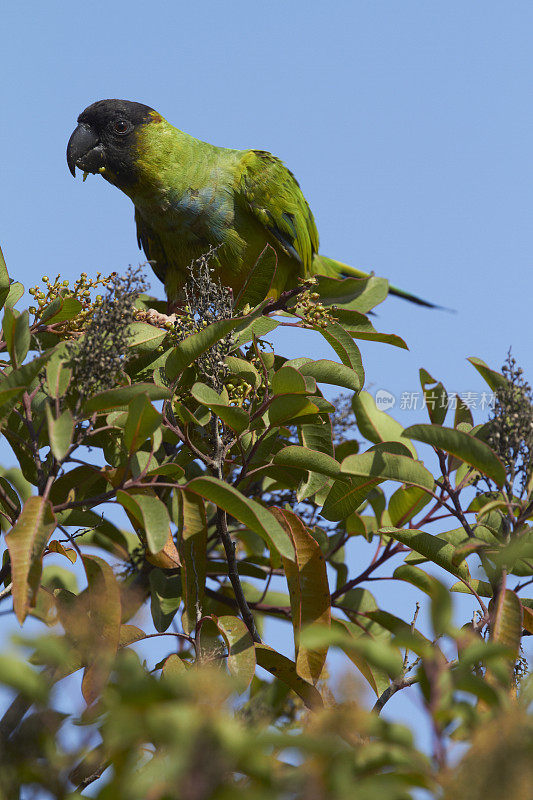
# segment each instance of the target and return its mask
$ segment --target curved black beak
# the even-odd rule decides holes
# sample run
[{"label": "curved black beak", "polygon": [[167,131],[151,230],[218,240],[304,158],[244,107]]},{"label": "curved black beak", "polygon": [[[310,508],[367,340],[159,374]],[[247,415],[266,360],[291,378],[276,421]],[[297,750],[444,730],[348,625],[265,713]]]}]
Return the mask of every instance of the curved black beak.
[{"label": "curved black beak", "polygon": [[76,166],[85,172],[97,173],[101,166],[104,166],[104,155],[103,148],[98,137],[92,128],[87,123],[80,123],[72,134],[68,142],[66,154],[68,167],[74,178]]}]

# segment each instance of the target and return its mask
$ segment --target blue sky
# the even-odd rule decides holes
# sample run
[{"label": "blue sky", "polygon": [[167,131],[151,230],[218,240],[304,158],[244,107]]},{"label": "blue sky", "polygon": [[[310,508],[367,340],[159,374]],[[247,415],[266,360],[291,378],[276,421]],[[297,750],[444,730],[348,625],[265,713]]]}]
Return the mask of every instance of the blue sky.
[{"label": "blue sky", "polygon": [[[391,299],[379,311],[375,326],[404,336],[410,352],[368,343],[362,348],[370,389],[385,388],[396,394],[419,389],[418,370],[421,365],[456,392],[481,391],[484,385],[464,359],[474,354],[499,367],[509,346],[532,380],[531,319],[533,247],[533,61],[531,57],[532,2],[393,0],[230,2],[146,2],[21,3],[5,0],[2,12],[2,124],[0,130],[0,240],[11,274],[29,287],[45,273],[74,278],[83,270],[109,272],[143,260],[137,249],[130,200],[99,178],[73,181],[65,163],[65,146],[81,110],[96,99],[116,97],[140,101],[156,108],[177,127],[220,146],[266,148],[281,157],[296,174],[315,214],[323,253],[384,276],[396,284],[453,309],[457,313],[431,312]],[[300,356],[299,341],[285,337],[279,351]],[[423,420],[423,414],[397,410],[392,413],[407,424]],[[325,355],[328,347],[317,340],[316,352]],[[162,288],[154,278],[152,290],[162,296]]]}]

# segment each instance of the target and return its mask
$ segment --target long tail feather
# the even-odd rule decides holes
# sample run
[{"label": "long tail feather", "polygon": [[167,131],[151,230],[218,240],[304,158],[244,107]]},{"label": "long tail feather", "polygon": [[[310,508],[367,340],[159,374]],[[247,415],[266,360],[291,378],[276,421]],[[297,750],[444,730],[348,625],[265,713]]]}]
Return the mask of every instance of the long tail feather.
[{"label": "long tail feather", "polygon": [[[313,262],[313,272],[331,277],[349,277],[364,278],[369,277],[369,273],[363,271],[322,255],[315,255]],[[430,302],[397,287],[389,285],[389,293],[410,302],[424,307],[436,309],[444,309],[440,305]]]}]

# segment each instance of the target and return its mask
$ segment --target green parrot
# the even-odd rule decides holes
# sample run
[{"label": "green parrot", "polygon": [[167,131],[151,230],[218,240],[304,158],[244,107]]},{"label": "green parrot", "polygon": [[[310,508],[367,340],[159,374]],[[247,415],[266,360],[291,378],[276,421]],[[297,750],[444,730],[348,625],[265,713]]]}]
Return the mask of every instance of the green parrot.
[{"label": "green parrot", "polygon": [[[187,267],[212,247],[215,251],[213,266],[222,284],[231,288],[237,296],[266,245],[274,247],[279,261],[269,295],[276,298],[285,290],[297,286],[298,279],[318,274],[333,277],[367,277],[367,273],[318,254],[319,240],[313,215],[296,179],[280,159],[263,150],[240,150],[218,147],[199,140],[174,127],[156,111],[141,103],[115,99],[94,102],[81,113],[67,146],[67,163],[74,177],[76,166],[85,173],[98,173],[125,193],[134,203],[138,241],[158,278],[163,282],[169,303],[180,301],[180,291],[188,277]],[[423,306],[436,306],[392,286],[391,293]]]}]

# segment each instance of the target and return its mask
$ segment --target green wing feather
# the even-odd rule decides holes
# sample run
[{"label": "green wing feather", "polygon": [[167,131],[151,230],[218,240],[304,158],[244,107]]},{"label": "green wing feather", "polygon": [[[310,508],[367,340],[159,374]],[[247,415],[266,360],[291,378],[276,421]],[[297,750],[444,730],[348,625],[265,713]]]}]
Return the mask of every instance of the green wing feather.
[{"label": "green wing feather", "polygon": [[238,191],[245,203],[246,207],[274,240],[274,244],[281,248],[285,254],[295,261],[295,271],[305,277],[312,272],[313,255],[318,251],[318,233],[312,213],[296,179],[282,161],[265,151],[251,150],[246,153],[241,163]]}]

